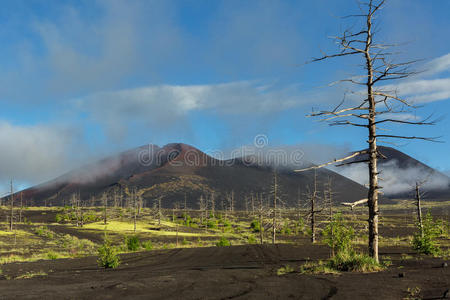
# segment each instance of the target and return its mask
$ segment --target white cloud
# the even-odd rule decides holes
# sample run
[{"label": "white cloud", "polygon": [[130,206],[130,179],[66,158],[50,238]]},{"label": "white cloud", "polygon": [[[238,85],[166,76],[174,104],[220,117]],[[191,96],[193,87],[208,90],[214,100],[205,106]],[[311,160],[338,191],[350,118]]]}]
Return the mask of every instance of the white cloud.
[{"label": "white cloud", "polygon": [[[425,180],[427,182],[423,185],[424,189],[444,189],[449,187],[450,183],[450,179],[436,173],[430,173],[430,170],[423,167],[414,166],[400,167],[398,161],[392,160],[384,163],[381,163],[379,167],[381,171],[380,176],[380,184],[383,188],[383,192],[388,196],[403,193],[412,192],[416,182],[421,182]],[[333,170],[363,185],[367,185],[369,181],[367,165],[363,164],[355,164],[343,167],[337,167]]]},{"label": "white cloud", "polygon": [[242,81],[221,84],[205,85],[190,85],[186,86],[170,85],[151,86],[110,92],[102,92],[75,100],[76,108],[87,113],[96,121],[106,126],[111,135],[121,136],[126,133],[128,123],[135,123],[143,124],[158,129],[172,126],[183,120],[190,113],[195,112],[212,113],[219,116],[239,116],[246,115],[250,118],[260,115],[269,115],[311,103],[318,98],[308,98],[300,93],[296,86],[290,86],[279,89],[266,84],[262,84],[254,81]]},{"label": "white cloud", "polygon": [[397,91],[399,96],[403,97],[415,104],[421,104],[450,99],[450,78],[430,78],[435,76],[440,75],[450,70],[450,53],[437,58],[424,65],[426,71],[420,75],[420,77],[401,82],[397,84],[385,85],[381,87],[381,90]]},{"label": "white cloud", "polygon": [[31,183],[36,184],[51,179],[58,175],[77,164],[77,158],[71,157],[71,153],[78,151],[74,142],[76,139],[76,133],[68,129],[60,129],[55,126],[50,127],[38,125],[34,126],[17,126],[4,121],[0,123],[0,147],[2,151],[0,158],[0,192],[5,192],[5,187],[10,179],[22,184]]},{"label": "white cloud", "polygon": [[444,72],[450,71],[450,53],[447,54],[442,56],[434,59],[429,62],[425,65],[425,71],[422,75],[430,76]]}]

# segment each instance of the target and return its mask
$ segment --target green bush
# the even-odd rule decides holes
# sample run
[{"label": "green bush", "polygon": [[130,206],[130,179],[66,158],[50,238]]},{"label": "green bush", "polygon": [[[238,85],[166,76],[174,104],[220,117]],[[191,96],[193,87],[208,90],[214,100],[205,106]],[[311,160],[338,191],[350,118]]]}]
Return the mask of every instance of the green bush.
[{"label": "green bush", "polygon": [[191,219],[190,215],[187,215],[183,214],[183,218],[185,219],[184,223],[186,227],[187,225],[189,228],[192,224],[192,217]]},{"label": "green bush", "polygon": [[140,247],[140,241],[138,236],[134,235],[135,236],[129,236],[125,238],[125,240],[126,248],[130,251],[137,251]]},{"label": "green bush", "polygon": [[253,232],[260,232],[261,228],[261,226],[258,220],[253,220],[250,225],[251,228]]},{"label": "green bush", "polygon": [[145,241],[141,243],[141,245],[145,250],[149,251],[153,249],[153,245],[151,241],[149,240],[147,241]]},{"label": "green bush", "polygon": [[64,220],[63,214],[57,213],[55,217],[55,221],[58,223],[62,223]]},{"label": "green bush", "polygon": [[217,228],[216,222],[215,221],[210,219],[210,221],[209,219],[206,223],[206,227],[209,228],[213,228],[211,229]]},{"label": "green bush", "polygon": [[106,234],[105,235],[104,242],[98,249],[98,253],[99,257],[98,259],[98,263],[100,267],[109,268],[115,268],[119,266],[120,264],[120,260],[117,253],[117,249],[113,246],[112,247],[111,243]]},{"label": "green bush", "polygon": [[256,239],[253,235],[249,235],[247,239],[248,244],[256,244],[257,242],[256,243]]},{"label": "green bush", "polygon": [[352,251],[353,247],[352,242],[355,236],[354,229],[345,224],[341,213],[336,213],[333,217],[332,221],[328,224],[322,232],[324,239],[325,243],[336,253],[342,252],[343,253],[348,253]]},{"label": "green bush", "polygon": [[328,266],[333,269],[340,271],[347,271],[368,272],[379,271],[384,267],[378,263],[371,257],[365,254],[360,254],[353,251],[346,252],[340,251],[333,257],[332,257],[328,263]]},{"label": "green bush", "polygon": [[48,229],[48,227],[44,225],[45,226],[39,226],[39,227],[35,229],[35,233],[39,236],[44,237],[48,237],[46,238],[53,239],[54,237],[54,233]]},{"label": "green bush", "polygon": [[57,253],[52,251],[48,251],[47,254],[47,258],[51,260],[54,260],[58,258],[58,254]]},{"label": "green bush", "polygon": [[231,245],[230,241],[226,239],[226,238],[222,236],[220,240],[216,243],[216,246],[221,247],[227,246],[231,246]]},{"label": "green bush", "polygon": [[430,211],[423,217],[423,237],[420,230],[420,224],[417,225],[418,230],[414,235],[412,242],[413,248],[420,253],[434,256],[439,255],[441,251],[436,241],[436,240],[443,232],[442,227],[442,222],[438,221],[434,221],[432,217]]},{"label": "green bush", "polygon": [[290,235],[292,232],[291,228],[289,226],[289,221],[285,221],[285,222],[281,230],[281,234]]}]

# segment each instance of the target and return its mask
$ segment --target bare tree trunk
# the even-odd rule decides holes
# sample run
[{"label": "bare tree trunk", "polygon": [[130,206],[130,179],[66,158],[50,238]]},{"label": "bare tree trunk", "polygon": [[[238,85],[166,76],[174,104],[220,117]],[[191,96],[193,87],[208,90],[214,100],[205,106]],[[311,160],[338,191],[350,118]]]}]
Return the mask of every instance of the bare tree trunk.
[{"label": "bare tree trunk", "polygon": [[252,217],[256,216],[255,215],[255,208],[254,195],[252,191],[251,196],[251,203]]},{"label": "bare tree trunk", "polygon": [[104,223],[106,226],[107,222],[107,212],[108,202],[108,198],[107,193],[103,193],[103,197],[101,198],[103,198],[104,212]]},{"label": "bare tree trunk", "polygon": [[83,203],[81,197],[79,198],[80,214],[80,227],[83,227],[84,223],[83,208]]},{"label": "bare tree trunk", "polygon": [[418,222],[420,230],[421,236],[422,238],[424,235],[423,224],[422,220],[421,203],[420,187],[418,182],[416,182],[416,186],[415,190],[416,194],[416,200],[417,212]]},{"label": "bare tree trunk", "polygon": [[259,199],[260,198],[259,216],[260,232],[259,230],[260,243],[262,246],[263,242],[263,209],[263,199],[260,195]]},{"label": "bare tree trunk", "polygon": [[10,190],[11,194],[10,203],[10,218],[9,223],[10,221],[9,228],[10,226],[10,231],[13,231],[14,213],[14,203],[13,186],[13,182],[11,178],[10,185]]},{"label": "bare tree trunk", "polygon": [[158,200],[158,224],[160,227],[161,223],[161,218],[162,214],[161,205],[161,197],[159,197]]},{"label": "bare tree trunk", "polygon": [[210,196],[211,211],[213,216],[215,216],[215,194],[213,191]]},{"label": "bare tree trunk", "polygon": [[20,196],[20,203],[19,218],[19,222],[22,222],[22,218],[23,204],[23,194],[21,191]]},{"label": "bare tree trunk", "polygon": [[275,171],[274,174],[274,190],[273,207],[272,234],[272,244],[275,244],[276,240],[276,229],[277,223],[276,221],[277,217],[277,188],[278,190],[277,175]]},{"label": "bare tree trunk", "polygon": [[133,188],[131,193],[132,193],[133,208],[134,214],[134,232],[136,232],[137,214],[137,206],[136,208],[137,204],[136,193],[135,188]]},{"label": "bare tree trunk", "polygon": [[184,197],[184,220],[186,223],[187,219],[187,196],[185,192]]},{"label": "bare tree trunk", "polygon": [[317,173],[315,170],[314,174],[314,178],[313,189],[312,193],[310,197],[310,209],[311,207],[310,214],[311,236],[311,242],[314,243],[315,243],[316,239],[315,231],[315,214],[316,212],[315,207],[317,195]]},{"label": "bare tree trunk", "polygon": [[314,243],[315,243],[316,239],[315,234],[315,210],[314,212],[315,206],[315,198],[313,195],[311,198],[311,213],[310,211],[311,217],[310,221],[311,231],[311,242]]},{"label": "bare tree trunk", "polygon": [[369,253],[377,262],[379,261],[378,254],[378,212],[378,176],[377,161],[378,157],[376,129],[376,105],[375,96],[373,92],[373,62],[369,50],[372,43],[372,35],[371,30],[372,24],[371,15],[369,14],[367,18],[367,33],[365,53],[367,73],[367,90],[369,109],[368,121],[369,135],[368,139],[369,147],[369,188],[368,199],[369,217],[368,221],[369,231]]}]

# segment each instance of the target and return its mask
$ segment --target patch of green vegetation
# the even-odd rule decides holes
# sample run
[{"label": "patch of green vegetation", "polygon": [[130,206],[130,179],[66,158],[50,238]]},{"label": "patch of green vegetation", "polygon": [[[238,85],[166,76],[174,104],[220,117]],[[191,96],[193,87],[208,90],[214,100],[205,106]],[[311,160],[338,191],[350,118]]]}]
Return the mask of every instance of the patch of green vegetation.
[{"label": "patch of green vegetation", "polygon": [[33,272],[31,271],[24,274],[18,276],[13,279],[29,279],[38,276],[47,276],[48,274],[41,270],[42,271]]},{"label": "patch of green vegetation", "polygon": [[57,259],[60,256],[57,253],[51,250],[50,249],[47,253],[47,258],[51,260]]},{"label": "patch of green vegetation", "polygon": [[129,236],[125,237],[125,245],[127,250],[132,251],[137,251],[140,247],[140,241],[138,236],[134,235],[135,236]]},{"label": "patch of green vegetation", "polygon": [[256,239],[253,235],[249,235],[247,238],[247,243],[250,244],[255,244],[257,243]]},{"label": "patch of green vegetation", "polygon": [[153,249],[153,243],[149,240],[147,241],[145,241],[141,243],[141,245],[145,250],[149,251]]},{"label": "patch of green vegetation", "polygon": [[371,257],[365,254],[356,253],[352,251],[350,252],[338,252],[335,256],[331,258],[327,265],[331,268],[338,271],[345,271],[368,272],[373,272],[382,270],[385,266],[377,262]]},{"label": "patch of green vegetation", "polygon": [[441,250],[437,243],[437,239],[442,233],[442,222],[434,221],[432,217],[430,211],[423,217],[423,231],[421,231],[420,225],[416,225],[418,229],[413,238],[412,243],[414,249],[419,253],[423,254],[436,256],[440,254]]},{"label": "patch of green vegetation", "polygon": [[318,262],[314,262],[308,261],[303,264],[300,268],[299,272],[302,274],[339,274],[339,272],[338,271],[334,269],[329,267],[327,263],[319,260]]},{"label": "patch of green vegetation", "polygon": [[120,260],[118,256],[118,252],[116,248],[111,243],[106,233],[105,232],[104,240],[103,244],[98,248],[98,254],[99,256],[97,261],[99,266],[105,268],[115,268],[119,266],[120,264]]},{"label": "patch of green vegetation", "polygon": [[51,239],[55,238],[54,237],[54,233],[50,230],[49,230],[47,226],[43,225],[45,226],[40,226],[35,229],[35,234],[36,234],[41,237],[45,237]]},{"label": "patch of green vegetation", "polygon": [[261,226],[258,220],[253,220],[250,225],[250,229],[251,228],[253,232],[258,233],[256,232],[260,232],[261,228]]},{"label": "patch of green vegetation", "polygon": [[227,246],[231,246],[231,245],[230,241],[223,236],[222,236],[220,240],[216,243],[216,246],[221,247]]},{"label": "patch of green vegetation", "polygon": [[277,270],[277,275],[279,276],[294,272],[294,268],[293,267],[289,265],[286,265],[282,267],[278,269]]}]

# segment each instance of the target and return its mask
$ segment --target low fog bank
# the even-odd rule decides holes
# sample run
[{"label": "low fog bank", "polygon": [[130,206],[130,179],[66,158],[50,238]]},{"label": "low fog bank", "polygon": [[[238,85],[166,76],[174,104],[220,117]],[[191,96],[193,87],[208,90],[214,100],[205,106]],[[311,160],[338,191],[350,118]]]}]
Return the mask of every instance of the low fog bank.
[{"label": "low fog bank", "polygon": [[[400,167],[398,160],[391,160],[387,162],[380,163],[379,168],[381,172],[379,177],[381,177],[380,184],[383,188],[383,192],[388,196],[411,193],[412,195],[416,182],[424,182],[421,189],[428,190],[444,190],[450,188],[450,178],[434,170],[424,166],[414,166]],[[369,181],[368,178],[368,173],[367,164],[361,163],[363,164],[356,164],[340,167],[334,167],[331,169],[363,185],[367,185]]]}]

